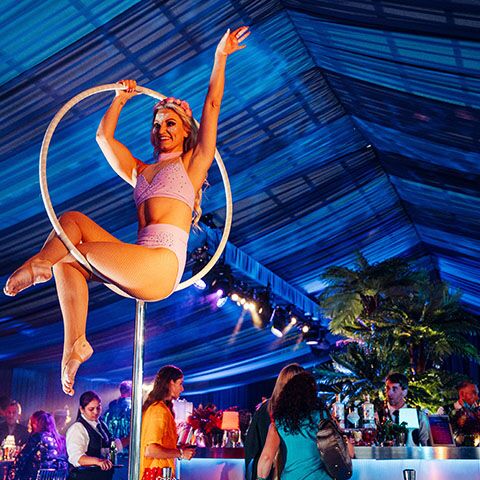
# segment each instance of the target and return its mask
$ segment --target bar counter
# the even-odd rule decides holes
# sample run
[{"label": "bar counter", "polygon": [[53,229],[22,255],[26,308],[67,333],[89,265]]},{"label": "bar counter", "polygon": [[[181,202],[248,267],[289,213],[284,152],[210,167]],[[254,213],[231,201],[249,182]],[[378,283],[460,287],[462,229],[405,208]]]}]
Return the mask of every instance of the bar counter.
[{"label": "bar counter", "polygon": [[[356,457],[353,461],[353,473],[352,480],[371,480],[383,478],[387,480],[403,480],[402,470],[409,468],[417,470],[416,480],[480,480],[480,448],[472,447],[355,447]],[[180,462],[180,480],[244,480],[244,448],[197,448],[195,457],[190,462]]]}]

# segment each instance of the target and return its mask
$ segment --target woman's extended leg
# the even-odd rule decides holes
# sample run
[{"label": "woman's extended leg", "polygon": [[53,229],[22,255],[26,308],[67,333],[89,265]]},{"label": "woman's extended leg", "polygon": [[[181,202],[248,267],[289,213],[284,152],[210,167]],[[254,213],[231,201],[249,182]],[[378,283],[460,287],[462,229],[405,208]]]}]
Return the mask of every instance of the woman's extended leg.
[{"label": "woman's extended leg", "polygon": [[92,355],[93,351],[85,336],[88,307],[88,291],[87,280],[89,275],[79,264],[59,262],[53,268],[55,281],[64,323],[64,344],[61,368],[61,381],[64,392],[70,395],[74,394],[73,385],[75,376],[80,365]]},{"label": "woman's extended leg", "polygon": [[[165,248],[151,248],[123,243],[111,235],[86,216],[77,212],[68,212],[61,217],[62,226],[70,239],[93,266],[123,290],[134,297],[148,301],[162,299],[169,295],[174,288],[179,266],[179,262],[175,253]],[[65,335],[64,352],[62,363],[62,385],[65,392],[73,395],[73,381],[79,365],[90,357],[93,351],[85,338],[85,331],[88,303],[88,289],[86,283],[89,274],[70,256],[61,241],[54,234],[49,237],[39,253],[30,259],[11,276],[6,285],[7,293],[14,295],[38,281],[47,281],[35,278],[31,263],[40,262],[48,262],[49,267],[54,266],[58,294],[65,326]]]},{"label": "woman's extended leg", "polygon": [[[68,251],[56,234],[52,231],[40,251],[28,260],[10,276],[6,283],[4,290],[5,294],[11,296],[15,296],[21,291],[35,284],[48,281],[52,276],[51,267],[68,254]],[[85,215],[78,212],[67,212],[60,217],[60,222],[66,234],[75,246],[82,242],[96,242],[94,241],[121,243],[120,241],[106,231]]]},{"label": "woman's extended leg", "polygon": [[[169,295],[174,288],[179,265],[176,255],[170,250],[162,248],[151,249],[146,247],[116,242],[87,242],[76,246],[92,265],[129,295],[146,300],[158,300]],[[62,361],[62,387],[65,393],[74,395],[73,384],[79,366],[91,356],[93,350],[85,337],[88,298],[87,273],[70,255],[54,266],[55,279],[65,327],[64,351]]]},{"label": "woman's extended leg", "polygon": [[[87,285],[88,273],[75,261],[68,255],[68,251],[61,241],[53,231],[48,237],[40,252],[28,260],[12,274],[7,282],[4,290],[7,295],[15,295],[33,284],[48,281],[52,275],[52,266],[54,271],[57,290],[65,328],[64,347],[62,362],[62,387],[66,393],[73,395],[73,380],[80,364],[91,356],[93,351],[85,337],[85,331],[88,307],[88,289]],[[77,246],[82,242],[102,241],[112,244],[120,244],[121,242],[86,216],[78,212],[68,212],[60,217],[60,222],[69,239]]]}]

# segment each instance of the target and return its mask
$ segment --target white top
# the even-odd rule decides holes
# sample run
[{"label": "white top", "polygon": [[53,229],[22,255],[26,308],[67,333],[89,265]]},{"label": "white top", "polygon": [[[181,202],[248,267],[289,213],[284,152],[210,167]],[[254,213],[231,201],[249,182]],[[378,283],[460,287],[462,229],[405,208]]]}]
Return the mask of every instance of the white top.
[{"label": "white top", "polygon": [[[68,461],[75,467],[80,467],[79,461],[80,457],[86,454],[89,442],[89,436],[87,430],[80,422],[77,421],[70,426],[66,433],[66,445],[68,457]],[[82,414],[82,418],[95,429],[99,422],[87,420],[83,414]]]},{"label": "white top", "polygon": [[[66,433],[66,445],[68,457],[68,461],[75,467],[81,466],[79,463],[79,459],[86,454],[89,442],[89,435],[84,425],[77,421],[70,426]],[[98,422],[89,420],[82,414],[82,418],[96,430],[97,428]],[[122,449],[122,444],[118,439],[114,439],[119,453]]]},{"label": "white top", "polygon": [[[421,446],[426,446],[429,440],[429,425],[428,420],[426,414],[422,411],[418,412],[419,430],[419,438]],[[393,419],[393,413],[398,410],[406,408],[410,408],[405,402],[400,409],[397,409],[393,407],[387,402],[391,418]]]}]

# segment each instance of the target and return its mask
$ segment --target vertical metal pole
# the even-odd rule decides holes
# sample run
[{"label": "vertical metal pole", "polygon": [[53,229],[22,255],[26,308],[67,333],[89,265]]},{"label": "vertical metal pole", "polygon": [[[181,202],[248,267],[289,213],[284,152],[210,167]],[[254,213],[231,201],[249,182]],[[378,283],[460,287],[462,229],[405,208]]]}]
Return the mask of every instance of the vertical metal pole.
[{"label": "vertical metal pole", "polygon": [[136,303],[135,326],[134,353],[132,388],[132,405],[131,418],[130,441],[129,457],[128,480],[142,480],[139,478],[140,470],[140,459],[141,453],[140,449],[141,427],[143,384],[143,366],[144,342],[145,302],[137,300]]},{"label": "vertical metal pole", "polygon": [[181,461],[177,459],[176,460],[176,471],[175,476],[176,480],[181,480]]}]

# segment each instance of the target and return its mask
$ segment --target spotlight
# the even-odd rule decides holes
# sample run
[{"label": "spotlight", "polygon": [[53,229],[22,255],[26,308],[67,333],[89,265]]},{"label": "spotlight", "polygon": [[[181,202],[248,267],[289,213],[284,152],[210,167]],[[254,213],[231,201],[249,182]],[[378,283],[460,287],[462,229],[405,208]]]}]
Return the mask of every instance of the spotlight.
[{"label": "spotlight", "polygon": [[228,297],[224,296],[226,297],[221,297],[217,299],[216,305],[218,308],[222,308],[224,306],[228,299]]},{"label": "spotlight", "polygon": [[[208,245],[203,246],[196,249],[192,252],[191,256],[194,261],[192,268],[192,274],[195,275],[204,268],[206,264],[207,264],[211,257],[208,251]],[[201,279],[194,283],[195,287],[200,290],[205,290],[207,286],[205,279]]]},{"label": "spotlight", "polygon": [[310,326],[306,324],[304,326],[303,324],[302,331],[304,333],[305,333],[309,332],[310,328]]},{"label": "spotlight", "polygon": [[283,337],[283,331],[286,325],[287,312],[284,308],[276,306],[273,311],[272,315],[270,319],[271,329],[272,334],[279,338]]},{"label": "spotlight", "polygon": [[201,279],[197,281],[192,284],[199,290],[205,290],[207,286],[204,280],[202,279]]},{"label": "spotlight", "polygon": [[316,357],[321,358],[325,358],[328,354],[330,350],[330,344],[326,338],[328,331],[325,327],[318,325],[316,329],[315,335],[313,335],[309,338],[310,332],[303,336],[303,340],[310,346],[312,354]]},{"label": "spotlight", "polygon": [[317,345],[319,341],[318,338],[318,328],[314,327],[312,327],[305,331],[302,327],[303,335],[303,339],[307,345]]},{"label": "spotlight", "polygon": [[238,294],[237,293],[233,293],[231,296],[231,300],[235,302],[238,302],[240,298]]},{"label": "spotlight", "polygon": [[269,285],[267,288],[261,291],[254,291],[254,298],[257,312],[260,323],[259,327],[264,328],[268,324],[272,317],[273,309],[271,303],[271,290]]},{"label": "spotlight", "polygon": [[295,316],[292,316],[290,320],[290,323],[292,326],[297,324],[298,320]]},{"label": "spotlight", "polygon": [[216,266],[213,270],[211,285],[211,290],[219,297],[226,297],[230,292],[233,282],[231,272],[231,268],[227,265],[221,264]]},{"label": "spotlight", "polygon": [[315,348],[324,350],[328,350],[330,346],[326,340],[326,336],[328,332],[326,328],[318,324],[314,323],[310,327],[309,331],[303,334],[303,341],[308,345],[315,346]]}]

